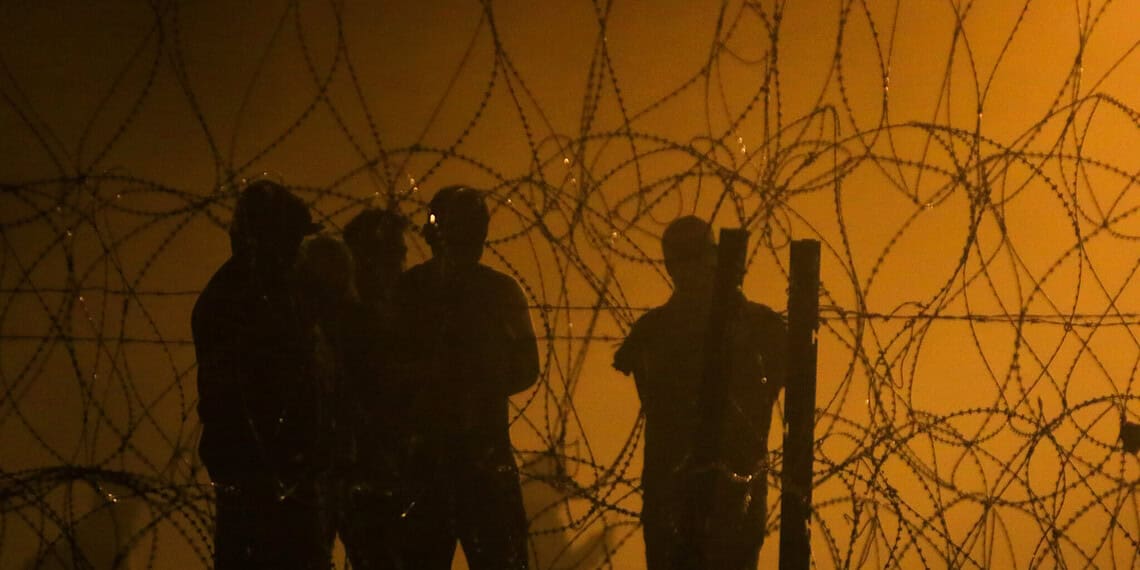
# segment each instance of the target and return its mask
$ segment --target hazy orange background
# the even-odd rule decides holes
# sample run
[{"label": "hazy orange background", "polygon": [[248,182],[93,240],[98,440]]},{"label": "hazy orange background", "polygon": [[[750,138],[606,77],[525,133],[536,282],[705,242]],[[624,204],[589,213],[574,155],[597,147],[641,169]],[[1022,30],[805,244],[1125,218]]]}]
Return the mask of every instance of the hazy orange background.
[{"label": "hazy orange background", "polygon": [[[684,212],[713,217],[719,227],[749,226],[757,244],[744,290],[752,298],[784,310],[788,239],[823,241],[824,324],[820,336],[817,512],[813,548],[818,567],[1135,567],[1140,517],[1132,492],[1140,465],[1114,448],[1121,413],[1135,414],[1133,375],[1140,360],[1136,331],[1137,201],[1140,8],[1132,3],[909,2],[517,1],[362,2],[15,2],[0,3],[0,180],[3,184],[0,331],[0,470],[8,487],[30,468],[95,464],[172,487],[204,481],[195,467],[194,363],[188,324],[194,294],[229,253],[224,229],[237,179],[267,174],[297,187],[334,229],[365,203],[394,201],[416,220],[436,187],[461,182],[494,189],[491,265],[516,273],[531,293],[547,366],[540,389],[516,400],[523,415],[512,433],[523,460],[549,448],[571,457],[568,475],[548,485],[533,477],[558,473],[548,462],[528,466],[525,487],[532,512],[555,505],[534,523],[540,568],[574,567],[574,559],[550,560],[563,543],[594,567],[639,568],[644,565],[636,519],[640,450],[628,446],[639,415],[633,384],[609,368],[613,348],[640,312],[669,296],[656,242],[665,223]],[[110,523],[44,521],[46,511],[74,521],[87,511],[131,510],[121,524],[131,533],[166,514],[128,498],[112,508],[86,484],[44,493],[47,504],[5,508],[0,567],[18,567],[64,524],[106,529]],[[131,563],[143,568],[153,546],[157,568],[189,565],[204,540],[192,514],[143,531]],[[776,561],[778,539],[772,534],[761,559]],[[409,235],[414,261],[425,256],[420,238]],[[596,498],[617,509],[593,510]]]}]

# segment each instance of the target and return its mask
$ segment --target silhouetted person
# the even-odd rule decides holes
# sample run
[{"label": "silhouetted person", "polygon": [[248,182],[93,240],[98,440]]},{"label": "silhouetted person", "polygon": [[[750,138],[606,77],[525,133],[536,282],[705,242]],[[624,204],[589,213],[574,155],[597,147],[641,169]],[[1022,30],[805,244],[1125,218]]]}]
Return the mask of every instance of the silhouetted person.
[{"label": "silhouetted person", "polygon": [[396,328],[393,299],[396,283],[403,271],[407,251],[403,235],[408,221],[394,211],[369,208],[358,214],[345,226],[344,239],[354,258],[355,281],[361,301],[361,314],[367,318],[366,334],[361,335],[367,345],[357,344],[354,353],[350,350],[349,359],[365,357],[369,366],[361,367],[351,376],[347,395],[354,437],[357,442],[355,464],[342,475],[344,501],[340,515],[342,540],[353,567],[365,570],[407,568],[399,558],[398,529],[408,499],[400,472],[405,403],[398,389],[393,369],[394,338],[399,332]]},{"label": "silhouetted person", "polygon": [[419,485],[407,506],[407,568],[430,570],[449,569],[458,539],[472,570],[510,570],[527,568],[527,523],[509,433],[509,396],[529,388],[537,379],[539,368],[536,342],[522,289],[512,278],[479,263],[490,219],[482,193],[462,186],[441,189],[432,200],[423,233],[434,254],[430,260],[407,271],[398,282],[396,294],[404,379],[409,389],[409,479]]},{"label": "silhouetted person", "polygon": [[[384,286],[393,287],[405,255],[400,231],[385,232],[373,222],[392,222],[388,216],[356,218],[346,227],[346,239],[351,239],[364,261],[351,254],[347,244],[322,235],[304,243],[298,267],[302,306],[312,319],[316,347],[333,386],[333,465],[330,482],[335,492],[331,507],[335,532],[339,534],[354,568],[365,570],[381,568],[404,568],[398,561],[395,528],[400,516],[397,444],[400,402],[392,389],[392,375],[383,367],[390,358],[391,313],[390,294],[379,289]],[[364,304],[358,299],[354,283],[368,287],[375,304]],[[363,268],[369,278],[361,280],[357,271]]]},{"label": "silhouetted person", "polygon": [[269,181],[259,181],[246,188],[239,197],[230,232],[233,255],[213,276],[198,299],[193,312],[192,326],[198,362],[198,411],[203,429],[199,452],[216,489],[215,567],[219,570],[261,568],[327,569],[329,562],[321,489],[317,475],[328,463],[321,421],[321,385],[315,381],[312,342],[296,308],[293,269],[302,237],[317,230],[304,203],[281,186]]},{"label": "silhouetted person", "polygon": [[351,251],[355,262],[355,285],[360,298],[365,305],[375,308],[386,314],[390,309],[396,282],[404,268],[407,249],[402,235],[407,226],[407,221],[396,212],[369,207],[355,217],[344,227],[344,241]]},{"label": "silhouetted person", "polygon": [[[717,544],[705,546],[712,557],[703,563],[718,570],[755,569],[764,534],[766,510],[767,441],[773,404],[783,384],[786,339],[784,321],[768,307],[738,297],[739,310],[728,322],[729,405],[724,412],[718,458],[714,465],[694,465],[694,437],[701,420],[701,389],[705,364],[704,355],[717,259],[716,246],[708,223],[691,215],[672,222],[662,240],[666,267],[675,287],[667,304],[649,311],[637,321],[613,359],[616,370],[633,375],[646,420],[642,519],[648,570],[698,570],[686,549],[693,543],[698,527],[710,532]],[[716,494],[707,520],[692,521],[691,494],[696,477],[710,469],[716,471]]]},{"label": "silhouetted person", "polygon": [[329,523],[326,538],[330,548],[336,534],[340,534],[355,568],[372,568],[361,560],[356,532],[349,520],[350,488],[359,468],[358,448],[362,441],[360,427],[369,411],[362,400],[362,388],[375,383],[379,375],[371,354],[376,341],[372,320],[358,299],[354,284],[354,262],[347,245],[331,237],[322,235],[303,242],[297,265],[298,308],[311,342],[314,378],[329,401],[324,427],[329,436],[325,443],[330,457],[330,467],[320,482],[329,490],[325,505]]}]

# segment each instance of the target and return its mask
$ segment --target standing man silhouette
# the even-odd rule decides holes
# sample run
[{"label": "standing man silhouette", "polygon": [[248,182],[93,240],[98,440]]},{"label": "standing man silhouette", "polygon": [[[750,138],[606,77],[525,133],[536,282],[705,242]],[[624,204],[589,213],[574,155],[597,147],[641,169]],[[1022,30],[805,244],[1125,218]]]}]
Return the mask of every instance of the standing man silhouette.
[{"label": "standing man silhouette", "polygon": [[306,570],[329,567],[322,488],[316,475],[326,466],[322,437],[320,387],[315,379],[309,339],[296,307],[293,267],[303,237],[318,230],[305,204],[283,187],[270,181],[257,181],[239,196],[230,233],[233,256],[215,273],[199,297],[192,313],[192,328],[198,363],[198,411],[203,431],[198,451],[216,489],[215,566],[218,570],[271,568]]},{"label": "standing man silhouette", "polygon": [[539,375],[537,346],[523,292],[513,278],[479,263],[488,229],[489,214],[481,191],[456,185],[442,189],[432,198],[423,234],[432,251],[432,259],[407,271],[398,282],[395,296],[408,401],[408,479],[420,485],[406,509],[406,567],[427,570],[450,569],[457,540],[462,546],[471,570],[512,570],[528,568],[527,523],[509,433],[509,396],[531,387]]},{"label": "standing man silhouette", "polygon": [[338,493],[337,528],[352,566],[361,570],[404,569],[398,532],[404,507],[406,483],[401,479],[400,451],[405,412],[393,369],[394,341],[397,335],[393,298],[396,282],[402,272],[406,255],[403,233],[407,224],[404,218],[392,211],[369,208],[354,217],[344,228],[344,242],[352,253],[354,280],[360,299],[339,316],[341,333],[338,338],[345,370],[338,398],[338,420],[340,445],[349,451],[336,470]]},{"label": "standing man silhouette", "polygon": [[[661,240],[666,266],[675,288],[667,303],[642,315],[614,356],[614,368],[634,378],[646,421],[642,520],[648,570],[755,570],[764,535],[766,509],[767,441],[773,405],[784,382],[785,326],[780,316],[764,305],[747,301],[737,289],[727,324],[726,345],[718,349],[728,360],[728,405],[721,416],[719,442],[694,442],[702,421],[701,390],[706,361],[703,353],[715,347],[706,346],[717,260],[716,246],[709,224],[693,215],[672,221]],[[694,481],[714,471],[713,505],[701,513],[702,520],[691,520]],[[719,452],[712,465],[694,462],[696,445],[713,445]],[[700,540],[706,541],[702,549],[707,558],[700,562],[692,557],[691,545]]]}]

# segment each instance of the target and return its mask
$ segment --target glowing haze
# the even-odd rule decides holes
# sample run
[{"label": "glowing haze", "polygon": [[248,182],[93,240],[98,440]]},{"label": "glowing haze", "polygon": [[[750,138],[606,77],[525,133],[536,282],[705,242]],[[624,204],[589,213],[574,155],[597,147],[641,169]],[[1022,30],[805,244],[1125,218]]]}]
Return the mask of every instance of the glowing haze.
[{"label": "glowing haze", "polygon": [[[241,179],[268,175],[295,187],[334,231],[364,204],[394,204],[418,223],[435,188],[461,182],[493,191],[492,245],[483,261],[516,276],[530,296],[545,367],[539,388],[515,399],[513,436],[522,466],[537,568],[640,568],[640,428],[634,384],[609,368],[613,350],[634,319],[669,296],[658,240],[667,221],[689,212],[753,232],[746,295],[783,311],[789,239],[812,238],[824,243],[813,558],[818,568],[1136,567],[1140,515],[1133,492],[1140,465],[1116,443],[1121,418],[1137,419],[1133,377],[1140,362],[1137,207],[1140,7],[1124,2],[699,2],[695,1],[399,2],[15,2],[0,3],[0,236],[0,505],[0,567],[66,564],[64,530],[107,565],[116,553],[96,547],[118,532],[133,568],[197,567],[208,555],[207,487],[195,453],[198,433],[189,314],[196,293],[229,253],[225,229]],[[769,531],[761,561],[778,557],[778,473],[773,473]],[[412,263],[425,258],[423,241],[409,233]],[[778,450],[782,433],[778,411],[770,448]]]}]

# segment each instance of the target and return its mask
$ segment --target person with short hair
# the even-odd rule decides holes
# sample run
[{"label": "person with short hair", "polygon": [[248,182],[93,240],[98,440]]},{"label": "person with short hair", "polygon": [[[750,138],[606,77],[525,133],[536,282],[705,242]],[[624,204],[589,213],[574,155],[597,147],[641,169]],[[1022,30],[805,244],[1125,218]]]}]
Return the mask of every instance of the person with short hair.
[{"label": "person with short hair", "polygon": [[[705,567],[721,570],[755,570],[764,535],[766,511],[767,443],[773,405],[784,383],[786,336],[783,318],[766,306],[749,301],[738,290],[732,304],[737,308],[728,321],[727,345],[719,350],[730,358],[728,386],[729,406],[723,412],[717,456],[713,465],[695,465],[694,446],[702,415],[700,390],[704,379],[706,343],[717,262],[716,246],[709,223],[694,216],[685,216],[670,223],[661,239],[666,268],[675,288],[668,301],[639,318],[614,356],[613,366],[620,372],[633,375],[645,418],[642,522],[648,570],[684,570]],[[715,471],[715,496],[706,520],[693,520],[694,481],[704,472]],[[694,565],[692,544],[712,538],[702,546],[708,558]]]},{"label": "person with short hair", "polygon": [[528,568],[527,524],[509,432],[509,397],[533,386],[540,372],[537,346],[524,293],[513,278],[480,263],[490,219],[482,192],[461,185],[441,189],[431,200],[423,234],[432,251],[432,259],[403,273],[396,287],[395,302],[400,339],[401,373],[408,390],[408,480],[419,483],[406,507],[405,552],[406,567],[427,570],[449,570],[457,541],[461,544],[471,570],[515,570]]}]

